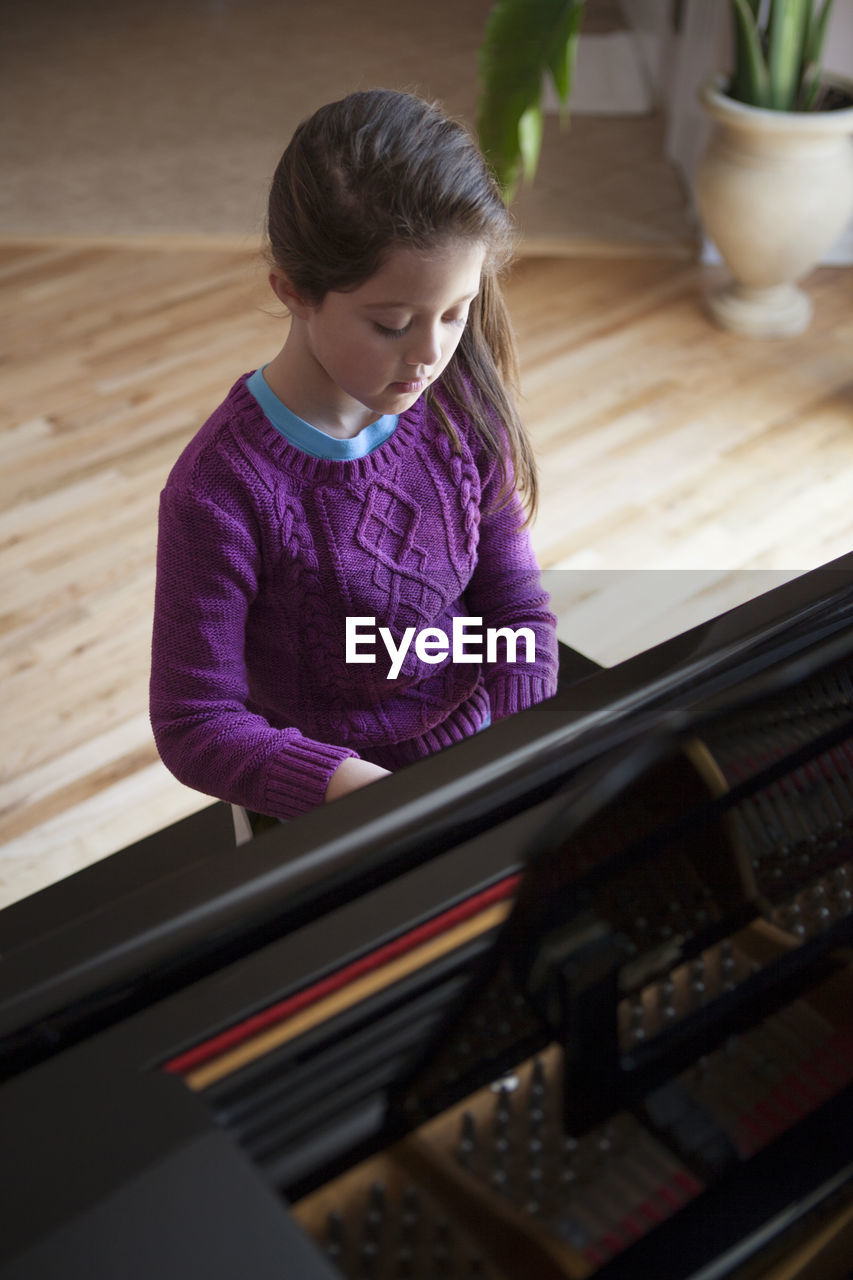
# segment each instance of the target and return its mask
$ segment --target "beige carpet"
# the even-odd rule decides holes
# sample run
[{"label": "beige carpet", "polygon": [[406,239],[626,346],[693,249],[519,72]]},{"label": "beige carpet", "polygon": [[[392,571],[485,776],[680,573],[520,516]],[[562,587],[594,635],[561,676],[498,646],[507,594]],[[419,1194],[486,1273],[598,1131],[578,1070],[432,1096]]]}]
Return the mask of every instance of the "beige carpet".
[{"label": "beige carpet", "polygon": [[[430,0],[423,5],[377,0],[33,0],[6,7],[0,70],[0,170],[0,236],[217,236],[253,244],[258,238],[269,177],[294,125],[320,104],[353,89],[380,85],[409,89],[440,99],[451,113],[472,121],[476,102],[476,53],[492,0]],[[654,116],[606,118],[576,116],[565,134],[549,119],[538,184],[514,206],[521,230],[533,251],[632,250],[681,254],[690,251],[692,236],[679,179],[663,156],[661,121]]]}]

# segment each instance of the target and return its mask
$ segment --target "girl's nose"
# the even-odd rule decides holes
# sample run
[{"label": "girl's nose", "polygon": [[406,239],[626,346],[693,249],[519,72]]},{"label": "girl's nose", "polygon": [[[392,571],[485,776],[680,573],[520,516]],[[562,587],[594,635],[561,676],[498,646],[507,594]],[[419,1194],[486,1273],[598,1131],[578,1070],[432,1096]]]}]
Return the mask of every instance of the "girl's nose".
[{"label": "girl's nose", "polygon": [[409,345],[405,357],[405,362],[413,366],[424,366],[428,368],[437,363],[442,353],[437,331],[432,328],[426,328],[413,335],[413,339]]}]

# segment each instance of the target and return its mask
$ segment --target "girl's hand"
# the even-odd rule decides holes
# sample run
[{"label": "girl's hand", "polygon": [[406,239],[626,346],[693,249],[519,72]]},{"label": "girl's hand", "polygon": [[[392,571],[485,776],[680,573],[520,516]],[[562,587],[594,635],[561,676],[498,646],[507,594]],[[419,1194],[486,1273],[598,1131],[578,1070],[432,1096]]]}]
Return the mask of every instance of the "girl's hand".
[{"label": "girl's hand", "polygon": [[325,801],[327,802],[338,798],[388,775],[390,771],[360,758],[349,757],[341,762],[329,781],[325,794]]}]

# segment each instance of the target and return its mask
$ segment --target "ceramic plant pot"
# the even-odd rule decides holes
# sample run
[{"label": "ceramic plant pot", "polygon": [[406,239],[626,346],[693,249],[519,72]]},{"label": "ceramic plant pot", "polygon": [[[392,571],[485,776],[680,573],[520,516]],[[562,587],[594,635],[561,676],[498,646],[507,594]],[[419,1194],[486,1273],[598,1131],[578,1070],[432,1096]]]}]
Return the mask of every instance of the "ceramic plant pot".
[{"label": "ceramic plant pot", "polygon": [[853,211],[853,83],[837,77],[825,78],[835,89],[836,102],[852,104],[816,112],[787,112],[753,107],[729,98],[723,90],[727,79],[719,75],[701,89],[700,98],[715,127],[697,174],[696,197],[704,227],[714,242],[734,280],[708,299],[714,318],[725,328],[753,337],[780,337],[798,334],[808,326],[812,312],[810,300],[794,283],[815,266],[844,228]]}]

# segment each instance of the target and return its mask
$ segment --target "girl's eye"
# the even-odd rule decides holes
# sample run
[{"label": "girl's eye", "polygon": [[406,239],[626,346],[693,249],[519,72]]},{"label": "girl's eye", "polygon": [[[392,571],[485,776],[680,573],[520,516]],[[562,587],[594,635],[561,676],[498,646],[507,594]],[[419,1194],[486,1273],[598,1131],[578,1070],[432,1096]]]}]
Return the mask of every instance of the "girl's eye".
[{"label": "girl's eye", "polygon": [[377,322],[374,322],[376,329],[384,336],[391,338],[399,338],[405,335],[408,329],[408,325],[402,328],[396,329],[385,326]]},{"label": "girl's eye", "polygon": [[[373,323],[376,330],[382,335],[391,339],[397,339],[403,337],[408,331],[411,325],[411,321],[401,328],[393,328],[374,321]],[[450,316],[444,317],[444,323],[450,324],[460,328],[464,328],[467,322],[467,313],[463,316]]]}]

